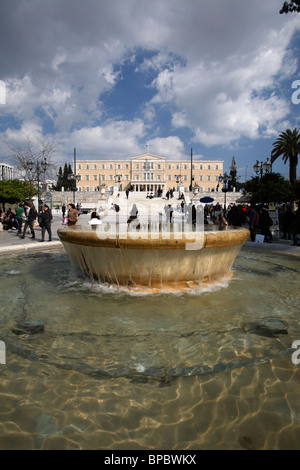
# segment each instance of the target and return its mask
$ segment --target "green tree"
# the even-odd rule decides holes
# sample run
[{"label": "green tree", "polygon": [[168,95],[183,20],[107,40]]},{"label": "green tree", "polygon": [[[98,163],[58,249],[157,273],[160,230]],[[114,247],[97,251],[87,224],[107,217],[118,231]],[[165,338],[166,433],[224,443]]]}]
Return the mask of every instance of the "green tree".
[{"label": "green tree", "polygon": [[294,201],[296,201],[299,206],[300,202],[300,180],[297,180],[295,184],[294,183],[292,190],[293,188],[294,199],[293,197]]},{"label": "green tree", "polygon": [[29,199],[34,195],[35,195],[37,191],[34,185],[29,182],[15,179],[13,180],[6,180],[0,181],[0,202],[3,208],[3,211],[5,211],[5,203],[12,204],[16,204],[22,201]]},{"label": "green tree", "polygon": [[52,190],[57,191],[61,191],[62,189],[63,184],[62,183],[62,169],[60,166],[59,169],[57,177],[57,182],[55,186],[53,183],[52,188]]},{"label": "green tree", "polygon": [[243,185],[246,192],[251,194],[251,204],[255,204],[275,202],[279,203],[284,202],[288,202],[294,199],[294,195],[293,188],[287,180],[278,173],[265,173],[261,179],[257,176],[248,181]]},{"label": "green tree", "polygon": [[65,191],[69,191],[73,190],[74,186],[74,180],[71,178],[73,174],[71,165],[66,163],[65,162],[64,169],[62,169],[62,167],[59,168],[58,177],[56,185],[53,185],[53,190],[60,191],[61,191],[63,187]]},{"label": "green tree", "polygon": [[281,10],[280,9],[280,14],[292,12],[300,12],[300,0],[295,0],[288,2],[286,1],[284,2]]},{"label": "green tree", "polygon": [[296,127],[293,131],[288,129],[284,132],[282,132],[273,144],[273,149],[271,153],[271,162],[273,163],[280,155],[286,164],[289,160],[289,179],[291,184],[295,183],[297,178],[296,174],[298,161],[298,155],[300,151],[300,134]]}]

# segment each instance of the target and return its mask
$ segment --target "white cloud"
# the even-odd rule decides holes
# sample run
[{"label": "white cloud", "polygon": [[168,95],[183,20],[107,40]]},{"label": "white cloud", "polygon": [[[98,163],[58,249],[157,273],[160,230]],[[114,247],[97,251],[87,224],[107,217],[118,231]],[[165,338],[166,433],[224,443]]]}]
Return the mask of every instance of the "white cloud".
[{"label": "white cloud", "polygon": [[[6,105],[0,108],[0,117],[15,117],[20,125],[30,122],[36,124],[43,133],[49,122],[66,149],[76,146],[86,152],[116,155],[128,155],[143,151],[144,140],[151,142],[151,151],[172,156],[184,154],[184,142],[175,135],[175,130],[189,128],[194,135],[194,141],[208,145],[232,145],[243,136],[252,139],[276,134],[280,125],[287,122],[291,104],[284,96],[276,93],[283,79],[289,78],[297,69],[297,58],[288,50],[294,31],[299,31],[299,15],[278,15],[283,0],[253,0],[249,3],[238,0],[211,0],[207,2],[179,0],[100,0],[52,0],[48,2],[22,0],[17,5],[7,2],[3,7],[1,17],[7,19],[0,31],[1,68],[7,91]],[[117,114],[108,121],[107,116],[113,116],[114,109],[105,109],[105,93],[112,94],[122,78],[122,66],[127,61],[134,63],[140,53],[149,52],[136,68],[136,75],[143,76],[146,90],[151,82],[154,97],[146,99],[130,120]],[[166,136],[166,125],[160,136],[160,113],[162,109],[169,112],[171,128]]]},{"label": "white cloud", "polygon": [[62,138],[64,149],[76,147],[81,154],[88,156],[97,156],[102,159],[110,157],[122,157],[140,152],[139,140],[145,136],[145,130],[144,123],[140,120],[132,121],[111,121],[106,123],[102,126],[88,127],[82,127],[81,129],[73,131],[70,136],[68,135]]},{"label": "white cloud", "polygon": [[178,110],[173,112],[172,123],[173,127],[178,128],[188,125],[194,132],[195,140],[208,146],[228,144],[242,137],[253,139],[276,132],[279,124],[283,121],[289,112],[291,104],[289,99],[274,95],[272,91],[286,75],[286,66],[292,72],[296,67],[295,59],[286,58],[286,49],[297,24],[292,22],[293,27],[285,25],[278,31],[267,31],[264,42],[253,41],[253,50],[251,54],[237,56],[233,55],[213,61],[194,61],[184,66],[176,66],[173,70],[167,69],[160,72],[153,84],[158,92],[151,102],[155,105],[168,103]]},{"label": "white cloud", "polygon": [[159,155],[163,155],[172,159],[176,159],[181,158],[184,154],[184,145],[182,141],[176,136],[170,136],[165,138],[161,138],[157,137],[149,141],[150,148],[148,153],[153,153]]}]

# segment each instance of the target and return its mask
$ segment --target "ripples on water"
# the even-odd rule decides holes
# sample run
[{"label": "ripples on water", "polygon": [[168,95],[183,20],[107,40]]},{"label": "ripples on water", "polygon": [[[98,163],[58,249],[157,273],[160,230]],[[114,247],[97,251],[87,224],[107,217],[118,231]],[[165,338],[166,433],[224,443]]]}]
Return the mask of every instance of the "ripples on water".
[{"label": "ripples on water", "polygon": [[[227,284],[188,293],[163,293],[150,295],[116,289],[108,285],[102,286],[73,277],[67,257],[63,251],[41,253],[1,259],[0,271],[1,287],[0,340],[5,341],[7,365],[0,365],[0,449],[181,449],[276,449],[299,448],[300,428],[299,367],[291,362],[291,343],[300,337],[299,314],[299,258],[280,255],[243,248],[235,263],[233,279]],[[256,328],[257,322],[285,322],[287,330],[271,336]]]}]

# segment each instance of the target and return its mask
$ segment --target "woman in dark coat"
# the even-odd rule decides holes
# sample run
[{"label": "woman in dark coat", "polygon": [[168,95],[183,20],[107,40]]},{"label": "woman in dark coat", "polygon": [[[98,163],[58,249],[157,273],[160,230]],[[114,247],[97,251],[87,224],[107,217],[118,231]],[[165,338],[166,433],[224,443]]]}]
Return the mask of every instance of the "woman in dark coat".
[{"label": "woman in dark coat", "polygon": [[259,222],[259,227],[261,231],[262,234],[265,235],[265,242],[270,243],[272,243],[272,235],[270,229],[270,228],[273,224],[273,222],[269,215],[268,211],[264,208],[263,207],[260,211]]}]

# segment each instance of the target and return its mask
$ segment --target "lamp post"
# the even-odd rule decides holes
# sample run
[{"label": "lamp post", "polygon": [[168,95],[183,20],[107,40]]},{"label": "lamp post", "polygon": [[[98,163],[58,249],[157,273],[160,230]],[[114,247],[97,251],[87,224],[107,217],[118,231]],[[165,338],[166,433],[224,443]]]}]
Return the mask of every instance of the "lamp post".
[{"label": "lamp post", "polygon": [[192,192],[193,186],[193,179],[194,181],[193,172],[193,150],[191,147],[191,164],[190,162],[191,168],[191,180],[189,189],[191,193]]},{"label": "lamp post", "polygon": [[219,182],[223,184],[223,188],[222,190],[224,193],[224,206],[225,216],[226,214],[226,195],[228,188],[227,189],[227,184],[229,180],[229,177],[225,171],[224,175],[219,175]]},{"label": "lamp post", "polygon": [[270,170],[272,165],[269,159],[269,158],[266,159],[268,160],[264,163],[257,160],[253,167],[254,170],[257,175],[261,174],[260,175],[260,200],[261,204],[263,204],[262,191],[262,180],[263,172],[268,173]]},{"label": "lamp post", "polygon": [[181,181],[181,176],[183,175],[179,174],[181,175],[175,175],[176,185],[177,183],[177,189],[179,185],[180,185]]},{"label": "lamp post", "polygon": [[122,176],[121,174],[116,174],[115,177],[115,184],[118,185],[118,189],[117,189],[119,192],[120,188],[121,180]]},{"label": "lamp post", "polygon": [[42,162],[37,161],[36,164],[36,168],[35,164],[32,160],[28,160],[27,162],[27,166],[30,172],[32,172],[35,167],[36,175],[37,180],[38,200],[38,206],[37,210],[39,213],[40,209],[40,175],[42,172],[45,173],[49,165],[46,160],[46,158],[44,158]]},{"label": "lamp post", "polygon": [[75,204],[75,193],[77,190],[76,184],[80,179],[80,175],[77,175],[73,173],[68,175],[68,180],[71,181],[72,181],[73,200],[74,206]]}]

